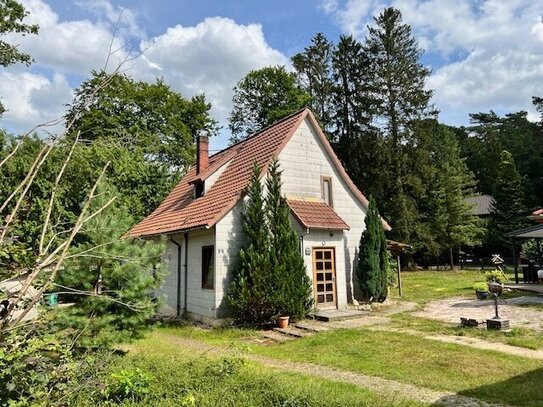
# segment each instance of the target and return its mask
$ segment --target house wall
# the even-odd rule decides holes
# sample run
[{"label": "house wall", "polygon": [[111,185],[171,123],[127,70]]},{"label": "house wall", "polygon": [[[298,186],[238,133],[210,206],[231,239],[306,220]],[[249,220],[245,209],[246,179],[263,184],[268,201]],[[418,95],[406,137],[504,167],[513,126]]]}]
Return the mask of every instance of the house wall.
[{"label": "house wall", "polygon": [[[310,277],[313,285],[314,274],[313,267],[313,248],[335,248],[335,257],[336,261],[335,265],[336,273],[336,299],[338,308],[343,308],[347,306],[347,288],[345,270],[346,270],[345,263],[346,257],[344,247],[344,231],[338,231],[316,230],[305,231],[298,226],[299,232],[299,236],[304,235],[301,245],[302,253],[308,274]],[[298,224],[296,220],[291,217],[291,222]],[[310,253],[306,254],[305,249],[310,248]],[[315,301],[315,306],[317,305]]]},{"label": "house wall", "polygon": [[216,225],[216,291],[215,304],[218,311],[216,317],[221,318],[228,316],[228,309],[225,297],[228,286],[231,276],[231,266],[235,265],[238,258],[240,249],[244,246],[245,240],[242,229],[243,200],[235,205],[233,209],[226,214]]},{"label": "house wall", "polygon": [[[358,282],[353,272],[356,266],[356,261],[361,233],[364,229],[364,221],[366,209],[350,190],[340,176],[338,171],[326,152],[315,130],[306,118],[278,156],[282,172],[282,192],[290,198],[312,198],[321,199],[321,176],[330,176],[332,180],[333,208],[344,221],[350,226],[350,230],[344,232],[344,245],[343,249],[345,269],[345,287],[348,303],[354,298],[359,298]],[[339,261],[339,254],[336,254],[336,261]]]},{"label": "house wall", "polygon": [[[162,259],[167,265],[163,282],[161,286],[156,291],[157,296],[162,297],[163,303],[159,311],[162,315],[175,316],[177,312],[177,295],[178,273],[178,257],[177,246],[169,239],[166,244],[166,249],[162,257]],[[183,246],[182,239],[182,235],[176,235],[171,237]],[[183,278],[181,278],[181,284],[184,284]],[[181,295],[184,292],[182,288]],[[181,302],[182,307],[183,302]]]},{"label": "house wall", "polygon": [[[187,275],[187,312],[194,317],[201,317],[216,318],[216,312],[215,291],[212,289],[201,289],[202,254],[202,246],[215,245],[215,254],[217,250],[215,243],[215,228],[208,230],[188,232],[188,252]],[[162,286],[157,290],[157,294],[164,297],[164,304],[160,310],[160,314],[175,316],[177,312],[178,263],[178,248],[170,239],[167,243],[166,251],[163,255],[163,260],[167,261],[168,265]],[[185,279],[185,270],[184,266],[185,258],[185,247],[184,234],[178,234],[171,237],[181,246],[181,289],[180,293],[181,305],[181,311],[184,307]],[[215,255],[215,268],[217,264],[217,255]]]}]

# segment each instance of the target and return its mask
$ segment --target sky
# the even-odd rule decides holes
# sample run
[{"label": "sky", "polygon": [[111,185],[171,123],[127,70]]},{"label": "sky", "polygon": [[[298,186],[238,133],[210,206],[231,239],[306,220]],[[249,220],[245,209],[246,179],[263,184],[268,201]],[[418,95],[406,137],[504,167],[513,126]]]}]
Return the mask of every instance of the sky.
[{"label": "sky", "polygon": [[[212,114],[224,128],[218,137],[211,140],[211,150],[225,147],[228,139],[227,120],[231,107],[232,87],[251,70],[271,65],[284,65],[291,70],[290,58],[305,48],[318,31],[334,42],[343,34],[351,34],[362,40],[367,32],[367,25],[387,6],[398,7],[424,51],[422,62],[432,70],[426,86],[434,91],[432,103],[440,110],[440,121],[453,125],[469,124],[469,113],[494,111],[500,114],[522,110],[527,110],[532,121],[539,117],[531,104],[531,96],[543,96],[543,0],[260,0],[75,0],[19,0],[30,13],[25,22],[40,24],[39,35],[20,36],[9,33],[3,40],[19,45],[20,50],[32,55],[36,62],[29,68],[20,64],[0,69],[0,95],[7,111],[0,119],[0,127],[14,133],[24,133],[36,125],[61,117],[75,90],[95,70],[116,68],[123,60],[122,70],[133,78],[152,82],[159,76],[174,90],[187,97],[203,93],[212,105]],[[108,59],[109,49],[114,51]]]}]

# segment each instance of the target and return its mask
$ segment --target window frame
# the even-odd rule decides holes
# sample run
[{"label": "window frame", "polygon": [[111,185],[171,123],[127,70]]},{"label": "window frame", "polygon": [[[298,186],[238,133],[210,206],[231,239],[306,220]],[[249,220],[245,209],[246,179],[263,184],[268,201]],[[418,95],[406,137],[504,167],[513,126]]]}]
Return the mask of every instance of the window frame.
[{"label": "window frame", "polygon": [[[208,289],[213,290],[215,285],[215,256],[214,245],[209,245],[205,246],[202,246],[201,269],[201,289]],[[208,279],[209,270],[210,262],[212,266],[212,271],[213,277],[211,281],[211,285],[207,284],[206,283]],[[206,253],[210,253],[211,257],[206,259]]]},{"label": "window frame", "polygon": [[[330,176],[321,176],[321,197],[329,206],[333,208],[333,196],[332,177]],[[326,183],[328,183],[328,190],[329,202],[326,202],[325,195]]]}]

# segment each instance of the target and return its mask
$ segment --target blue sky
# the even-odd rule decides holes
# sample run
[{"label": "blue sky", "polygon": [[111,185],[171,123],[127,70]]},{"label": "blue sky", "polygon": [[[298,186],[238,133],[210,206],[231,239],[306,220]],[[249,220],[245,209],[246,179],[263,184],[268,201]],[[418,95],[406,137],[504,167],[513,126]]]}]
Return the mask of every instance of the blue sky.
[{"label": "blue sky", "polygon": [[[434,71],[426,86],[435,91],[433,102],[441,112],[440,119],[448,124],[467,124],[470,112],[494,110],[499,113],[528,109],[531,120],[538,118],[530,103],[532,95],[543,96],[543,0],[301,0],[245,1],[201,0],[197,1],[91,0],[66,1],[56,0],[21,0],[30,12],[29,21],[40,23],[40,36],[7,37],[36,58],[36,62],[30,69],[20,65],[0,70],[0,95],[9,111],[0,119],[0,126],[15,132],[25,132],[37,124],[60,116],[73,95],[73,90],[95,69],[103,68],[116,22],[120,20],[113,47],[120,50],[111,57],[108,68],[112,69],[133,51],[146,50],[144,54],[124,65],[126,72],[137,79],[151,81],[158,76],[187,97],[204,92],[213,105],[213,114],[224,126],[231,106],[232,86],[249,71],[268,65],[289,64],[290,57],[307,46],[315,32],[324,32],[329,39],[336,40],[340,34],[353,34],[362,40],[368,23],[386,6],[393,5],[401,10],[405,21],[410,24],[422,48],[427,50],[422,61]],[[212,149],[223,147],[228,136],[224,130],[220,137],[212,141]]]}]

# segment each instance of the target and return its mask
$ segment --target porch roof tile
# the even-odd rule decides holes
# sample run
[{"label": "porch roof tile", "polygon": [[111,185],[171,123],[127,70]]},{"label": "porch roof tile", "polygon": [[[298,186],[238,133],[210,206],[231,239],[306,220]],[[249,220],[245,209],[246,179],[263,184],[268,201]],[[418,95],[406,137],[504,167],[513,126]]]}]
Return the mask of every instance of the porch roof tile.
[{"label": "porch roof tile", "polygon": [[288,199],[287,201],[293,215],[305,228],[312,229],[348,230],[350,227],[343,220],[328,204],[323,201],[319,201],[296,199]]}]

